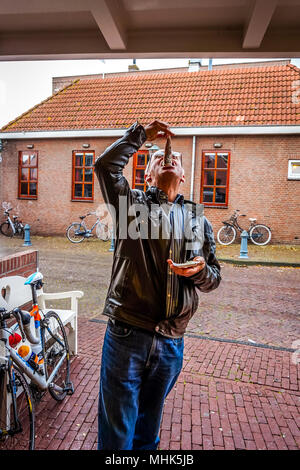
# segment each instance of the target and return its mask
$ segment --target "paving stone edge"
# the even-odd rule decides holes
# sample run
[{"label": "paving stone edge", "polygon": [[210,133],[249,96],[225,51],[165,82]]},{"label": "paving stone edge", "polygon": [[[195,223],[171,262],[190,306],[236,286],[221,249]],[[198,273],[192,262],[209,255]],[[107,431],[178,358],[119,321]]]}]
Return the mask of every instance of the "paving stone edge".
[{"label": "paving stone edge", "polygon": [[296,267],[300,267],[300,263],[285,262],[275,261],[251,260],[253,259],[236,259],[217,257],[218,261],[228,263],[242,265],[254,265],[275,266]]}]

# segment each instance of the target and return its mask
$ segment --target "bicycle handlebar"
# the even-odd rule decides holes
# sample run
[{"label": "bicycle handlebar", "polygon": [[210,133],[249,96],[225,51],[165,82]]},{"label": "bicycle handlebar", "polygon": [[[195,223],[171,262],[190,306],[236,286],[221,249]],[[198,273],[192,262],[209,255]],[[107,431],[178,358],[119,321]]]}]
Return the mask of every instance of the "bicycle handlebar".
[{"label": "bicycle handlebar", "polygon": [[98,220],[99,219],[101,218],[98,216],[96,211],[91,211],[93,212],[88,212],[87,214],[83,216],[79,216],[79,218],[83,219],[87,217],[88,216],[93,215],[97,216]]},{"label": "bicycle handlebar", "polygon": [[38,344],[40,340],[33,335],[30,328],[31,315],[27,311],[16,308],[11,311],[7,312],[5,308],[0,308],[0,320],[4,320],[9,319],[13,315],[19,326],[23,342],[26,338],[31,344]]},{"label": "bicycle handlebar", "polygon": [[22,311],[18,308],[16,308],[11,311],[7,311],[5,308],[1,308],[0,311],[0,320],[2,321],[7,320],[11,318],[11,316],[14,316],[19,326],[21,334],[23,341],[25,340],[26,336],[26,334],[24,330],[23,320],[23,316],[20,312]]},{"label": "bicycle handlebar", "polygon": [[233,216],[234,215],[244,217],[247,215],[245,214],[238,214],[236,213],[241,211],[239,209],[235,209],[234,212]]}]

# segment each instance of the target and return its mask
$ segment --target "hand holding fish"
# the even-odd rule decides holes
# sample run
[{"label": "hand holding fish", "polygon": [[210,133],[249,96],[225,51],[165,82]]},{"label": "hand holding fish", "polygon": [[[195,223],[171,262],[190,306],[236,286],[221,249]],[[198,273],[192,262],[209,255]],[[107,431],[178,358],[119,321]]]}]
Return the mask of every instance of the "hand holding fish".
[{"label": "hand holding fish", "polygon": [[181,266],[175,263],[170,259],[167,259],[167,263],[168,263],[170,268],[175,274],[180,275],[185,277],[189,277],[199,272],[205,268],[206,264],[205,260],[202,256],[198,256],[193,259],[196,263],[197,264],[187,263],[183,263]]},{"label": "hand holding fish", "polygon": [[169,125],[163,121],[155,120],[148,125],[144,127],[146,134],[147,139],[148,141],[152,141],[156,139],[158,137],[164,137],[173,136],[175,135],[170,129]]}]

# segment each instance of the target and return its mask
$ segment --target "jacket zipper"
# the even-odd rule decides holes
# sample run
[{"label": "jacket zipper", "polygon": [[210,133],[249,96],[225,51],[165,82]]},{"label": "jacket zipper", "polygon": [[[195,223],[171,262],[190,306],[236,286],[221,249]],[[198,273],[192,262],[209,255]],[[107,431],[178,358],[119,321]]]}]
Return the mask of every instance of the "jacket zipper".
[{"label": "jacket zipper", "polygon": [[[178,239],[181,240],[181,246],[177,254],[177,247],[176,243],[177,243],[174,239],[174,210],[176,210],[176,214],[177,227],[179,227],[179,214],[177,210],[177,205],[176,207],[174,203],[170,212],[170,228],[171,228],[170,232],[171,240],[169,252],[169,258],[174,260],[176,262],[180,262],[180,256],[182,245],[184,242],[184,219],[183,208],[181,208],[182,225],[183,229],[181,234],[181,238]],[[166,317],[171,316],[175,300],[177,305],[178,302],[178,293],[176,293],[176,299],[174,299],[174,284],[175,280],[173,271],[168,267],[167,290],[167,300]]]}]

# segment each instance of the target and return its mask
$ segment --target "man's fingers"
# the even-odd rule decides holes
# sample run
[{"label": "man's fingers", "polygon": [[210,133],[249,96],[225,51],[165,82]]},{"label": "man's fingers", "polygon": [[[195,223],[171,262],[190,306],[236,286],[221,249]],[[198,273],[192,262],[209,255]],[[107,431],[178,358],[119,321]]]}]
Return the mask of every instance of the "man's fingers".
[{"label": "man's fingers", "polygon": [[169,124],[165,122],[159,120],[155,120],[154,122],[153,120],[153,124],[157,124],[155,125],[160,126],[164,128],[168,128],[169,126]]},{"label": "man's fingers", "polygon": [[177,274],[180,275],[187,275],[185,274],[191,272],[195,269],[194,267],[190,268],[180,268],[173,265],[173,261],[170,259],[168,259],[167,262],[172,270],[173,271]]},{"label": "man's fingers", "polygon": [[197,256],[193,258],[193,261],[198,261],[205,262],[204,258],[201,256]]},{"label": "man's fingers", "polygon": [[170,127],[168,123],[158,120],[154,120],[154,121],[147,126],[147,127],[151,128],[151,127],[159,134],[165,136],[169,135],[173,136],[175,135],[170,129]]},{"label": "man's fingers", "polygon": [[205,265],[205,260],[201,257],[197,257],[193,259],[196,260],[196,258],[199,258],[199,261],[203,261],[202,263],[196,266],[192,266],[187,268],[183,268],[177,267],[173,265],[173,261],[171,259],[167,259],[167,263],[169,264],[170,268],[175,274],[186,277],[189,277],[197,273],[203,269]]},{"label": "man's fingers", "polygon": [[180,268],[172,266],[170,266],[174,273],[181,276],[188,277],[189,277],[198,272],[199,272],[199,267],[184,268]]},{"label": "man's fingers", "polygon": [[175,134],[171,133],[171,131],[167,132],[169,131],[160,131],[157,133],[157,137],[163,137],[167,138],[169,135],[172,136]]},{"label": "man's fingers", "polygon": [[170,129],[170,127],[168,123],[165,123],[161,121],[156,121],[156,124],[158,128],[159,128],[161,132],[163,132],[165,136],[170,135],[170,136],[174,136],[175,135]]}]

